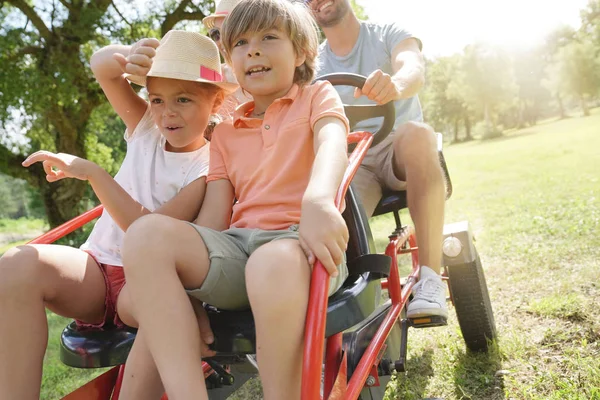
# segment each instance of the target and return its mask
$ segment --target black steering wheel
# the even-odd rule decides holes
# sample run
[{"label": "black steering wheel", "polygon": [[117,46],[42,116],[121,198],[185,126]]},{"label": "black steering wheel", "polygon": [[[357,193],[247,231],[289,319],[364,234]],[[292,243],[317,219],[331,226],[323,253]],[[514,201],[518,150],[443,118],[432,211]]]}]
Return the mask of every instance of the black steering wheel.
[{"label": "black steering wheel", "polygon": [[[371,147],[377,145],[389,135],[393,129],[395,121],[395,110],[393,102],[391,101],[383,105],[372,104],[370,105],[344,105],[345,114],[349,120],[351,129],[359,122],[365,120],[378,117],[383,117],[383,121],[382,125],[378,131],[373,133],[373,139]],[[359,88],[363,87],[366,80],[364,76],[348,73],[334,73],[321,76],[315,79],[315,81],[328,80],[333,86],[350,86]]]}]

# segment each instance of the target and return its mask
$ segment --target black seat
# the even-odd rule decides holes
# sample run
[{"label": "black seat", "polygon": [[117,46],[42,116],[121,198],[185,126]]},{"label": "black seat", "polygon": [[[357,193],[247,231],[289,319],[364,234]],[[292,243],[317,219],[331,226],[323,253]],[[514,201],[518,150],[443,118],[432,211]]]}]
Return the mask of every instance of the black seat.
[{"label": "black seat", "polygon": [[[379,305],[381,294],[380,278],[390,272],[390,258],[384,255],[375,254],[373,241],[364,211],[350,189],[346,197],[347,206],[344,216],[350,232],[350,239],[347,253],[349,276],[339,291],[329,298],[326,329],[326,337],[344,331],[366,319]],[[113,366],[124,363],[135,337],[135,329],[109,329],[102,331],[79,331],[74,323],[70,323],[63,331],[61,338],[61,360],[67,365],[80,368],[93,368]],[[208,313],[215,336],[215,341],[212,346],[218,353],[217,360],[222,359],[229,363],[244,359],[239,355],[255,353],[255,334],[254,323],[251,311],[223,311],[208,307]]]},{"label": "black seat", "polygon": [[376,207],[373,213],[373,216],[381,215],[400,210],[407,207],[407,202],[406,191],[384,191],[382,198]]}]

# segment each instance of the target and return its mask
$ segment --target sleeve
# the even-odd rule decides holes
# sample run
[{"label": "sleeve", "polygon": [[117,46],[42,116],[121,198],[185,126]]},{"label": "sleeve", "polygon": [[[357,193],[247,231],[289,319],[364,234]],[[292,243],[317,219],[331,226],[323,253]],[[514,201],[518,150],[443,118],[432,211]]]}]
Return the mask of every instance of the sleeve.
[{"label": "sleeve", "polygon": [[145,135],[156,130],[159,133],[154,122],[152,118],[151,111],[151,107],[149,103],[148,106],[144,114],[141,119],[138,123],[133,132],[125,131],[124,138],[128,143],[134,139]]},{"label": "sleeve", "polygon": [[412,32],[405,28],[401,28],[397,23],[386,24],[383,31],[383,40],[386,46],[386,50],[391,57],[393,50],[398,44],[407,39],[412,38],[416,39],[418,43],[420,51],[422,48],[422,44],[421,40],[413,35]]},{"label": "sleeve", "polygon": [[314,91],[312,96],[311,107],[310,125],[313,130],[315,125],[319,119],[326,117],[335,117],[340,119],[346,127],[347,133],[350,131],[349,122],[344,112],[343,104],[339,95],[330,83],[326,81],[321,81],[313,84]]},{"label": "sleeve", "polygon": [[183,186],[184,187],[196,180],[200,178],[208,175],[209,167],[209,159],[210,143],[207,143],[204,147],[199,156],[191,166],[186,177],[184,181]]},{"label": "sleeve", "polygon": [[224,131],[228,128],[233,129],[232,125],[225,123],[221,123],[216,127],[212,137],[213,139],[210,145],[210,157],[208,174],[207,179],[207,183],[221,179],[229,180],[225,162],[221,149],[221,138],[228,132]]}]

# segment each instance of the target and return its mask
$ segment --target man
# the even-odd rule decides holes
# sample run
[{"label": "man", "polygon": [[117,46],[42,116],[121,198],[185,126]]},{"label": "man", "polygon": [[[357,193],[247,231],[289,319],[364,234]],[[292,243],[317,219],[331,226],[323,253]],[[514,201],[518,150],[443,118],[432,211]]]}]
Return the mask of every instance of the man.
[{"label": "man", "polygon": [[[408,307],[407,316],[413,318],[424,316],[438,316],[443,319],[447,318],[446,291],[440,276],[445,189],[443,175],[439,164],[435,134],[431,128],[421,122],[423,118],[417,94],[424,82],[424,62],[421,52],[421,42],[396,24],[378,24],[359,21],[350,6],[350,0],[308,0],[309,5],[317,22],[324,32],[326,40],[319,48],[320,75],[338,72],[356,73],[368,77],[362,89],[337,88],[345,104],[384,104],[393,100],[397,114],[394,130],[382,143],[370,149],[353,181],[368,215],[372,214],[382,195],[382,189],[406,190],[409,209],[416,231],[421,267],[421,277],[413,291],[413,299]],[[381,119],[372,119],[358,124],[352,129],[375,132],[380,125]]]}]

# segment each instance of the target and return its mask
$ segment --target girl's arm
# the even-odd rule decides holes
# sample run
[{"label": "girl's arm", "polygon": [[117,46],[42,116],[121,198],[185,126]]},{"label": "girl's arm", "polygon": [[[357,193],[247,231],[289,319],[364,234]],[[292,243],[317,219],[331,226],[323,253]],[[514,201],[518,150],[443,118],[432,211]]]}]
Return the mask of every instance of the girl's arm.
[{"label": "girl's arm", "polygon": [[[82,180],[88,180],[100,201],[116,223],[124,232],[138,218],[152,212],[133,199],[106,171],[91,161],[63,153],[56,154],[45,151],[39,151],[28,157],[22,164],[27,167],[36,162],[42,162],[48,182],[54,182],[66,178],[74,178]],[[163,214],[182,220],[192,221],[198,213],[204,197],[206,186],[206,179],[202,177],[185,186],[177,195],[153,212]]]},{"label": "girl's arm", "polygon": [[142,39],[132,46],[116,45],[109,45],[97,51],[91,58],[90,62],[93,73],[114,110],[124,122],[129,133],[132,133],[144,114],[147,107],[146,101],[136,94],[124,76],[124,71],[145,77],[149,70],[159,41],[155,39]]},{"label": "girl's arm", "polygon": [[198,216],[195,223],[218,231],[222,231],[229,228],[230,226],[234,196],[234,189],[230,181],[225,179],[218,179],[207,184],[207,191]]},{"label": "girl's arm", "polygon": [[316,155],[311,174],[310,180],[302,201],[300,228],[300,244],[308,255],[311,264],[317,259],[321,261],[330,274],[337,275],[337,267],[343,260],[343,256],[346,249],[349,234],[344,220],[334,203],[336,194],[348,164],[347,149],[347,128],[343,121],[336,117],[329,116],[319,119],[316,123],[314,129],[314,146]]}]

